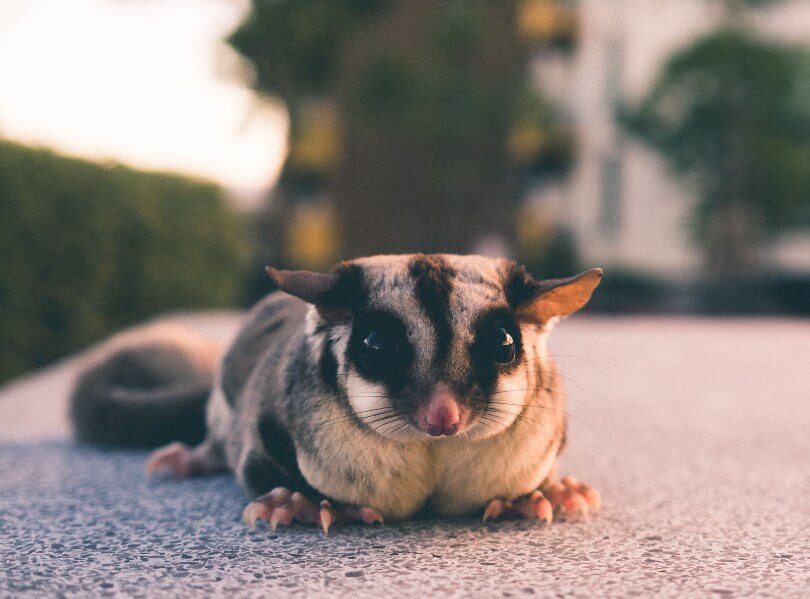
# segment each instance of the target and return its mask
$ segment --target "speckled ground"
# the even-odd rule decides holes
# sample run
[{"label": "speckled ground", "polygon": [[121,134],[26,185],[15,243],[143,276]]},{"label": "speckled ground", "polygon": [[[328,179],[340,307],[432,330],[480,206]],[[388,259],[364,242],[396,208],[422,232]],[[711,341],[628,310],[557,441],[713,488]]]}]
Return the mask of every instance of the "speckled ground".
[{"label": "speckled ground", "polygon": [[570,381],[571,436],[563,467],[601,489],[606,507],[599,516],[578,522],[556,523],[547,530],[522,521],[485,526],[473,520],[399,523],[379,528],[346,527],[325,538],[315,530],[294,526],[276,533],[247,530],[238,519],[246,498],[229,476],[190,481],[147,481],[143,474],[143,453],[80,448],[64,438],[64,424],[43,430],[42,422],[63,422],[64,395],[77,365],[74,361],[0,391],[0,596],[191,596],[224,593],[238,597],[296,594],[312,596],[524,596],[808,596],[810,579],[810,322],[765,320],[611,319],[579,318],[562,324],[552,347]]}]

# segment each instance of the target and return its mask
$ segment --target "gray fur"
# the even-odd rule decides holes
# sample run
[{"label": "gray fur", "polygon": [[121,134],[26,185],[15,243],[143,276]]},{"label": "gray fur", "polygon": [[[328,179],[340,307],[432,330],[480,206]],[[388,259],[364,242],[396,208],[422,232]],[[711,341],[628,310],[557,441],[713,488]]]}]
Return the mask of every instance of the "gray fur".
[{"label": "gray fur", "polygon": [[[251,496],[261,494],[276,486],[287,486],[313,497],[371,506],[388,518],[406,518],[428,504],[438,513],[461,514],[479,510],[493,497],[513,498],[532,491],[552,474],[565,432],[563,388],[544,344],[551,324],[519,323],[523,343],[520,363],[498,376],[494,387],[470,404],[474,416],[468,429],[455,437],[430,438],[416,426],[403,398],[392,398],[384,386],[361,377],[348,355],[354,321],[330,319],[312,305],[279,291],[262,300],[248,315],[239,336],[221,360],[207,407],[208,445],[224,459]],[[405,256],[366,257],[343,266],[359,277],[363,309],[387,310],[403,320],[414,356],[407,383],[414,394],[442,380],[458,389],[474,388],[467,378],[474,366],[470,351],[479,317],[493,309],[511,310],[507,286],[515,268],[514,263],[471,256]],[[379,418],[396,410],[396,418]]]},{"label": "gray fur", "polygon": [[117,349],[103,361],[86,370],[79,378],[71,400],[71,415],[78,441],[97,444],[142,447],[154,447],[178,440],[188,444],[199,444],[206,435],[204,411],[213,381],[213,372],[191,358],[187,348],[163,343],[146,343]]}]

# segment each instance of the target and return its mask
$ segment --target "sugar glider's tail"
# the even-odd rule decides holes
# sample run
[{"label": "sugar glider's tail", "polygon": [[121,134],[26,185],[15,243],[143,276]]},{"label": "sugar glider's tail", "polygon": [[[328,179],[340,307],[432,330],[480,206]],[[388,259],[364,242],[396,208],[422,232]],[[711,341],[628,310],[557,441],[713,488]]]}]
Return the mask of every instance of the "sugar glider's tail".
[{"label": "sugar glider's tail", "polygon": [[136,447],[154,447],[178,440],[191,445],[201,442],[205,436],[205,408],[213,382],[213,367],[219,350],[218,346],[176,330],[146,339],[135,338],[115,344],[81,374],[71,396],[70,413],[77,441],[102,445]]}]

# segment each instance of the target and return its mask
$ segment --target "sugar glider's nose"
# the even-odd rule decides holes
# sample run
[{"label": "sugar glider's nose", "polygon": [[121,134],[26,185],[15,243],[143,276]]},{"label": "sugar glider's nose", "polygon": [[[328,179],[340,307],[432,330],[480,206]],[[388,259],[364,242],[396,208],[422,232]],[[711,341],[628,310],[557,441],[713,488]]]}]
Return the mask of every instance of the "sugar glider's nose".
[{"label": "sugar glider's nose", "polygon": [[460,404],[457,397],[446,384],[440,383],[434,387],[427,400],[418,410],[417,418],[424,431],[432,436],[453,435],[462,430],[465,426],[468,410]]}]

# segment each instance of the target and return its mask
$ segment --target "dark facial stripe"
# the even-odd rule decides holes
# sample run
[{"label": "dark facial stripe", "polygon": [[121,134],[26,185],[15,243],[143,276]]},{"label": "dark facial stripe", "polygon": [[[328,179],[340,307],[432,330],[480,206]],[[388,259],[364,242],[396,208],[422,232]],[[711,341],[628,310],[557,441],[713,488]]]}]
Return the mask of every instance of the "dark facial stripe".
[{"label": "dark facial stripe", "polygon": [[417,301],[433,325],[437,336],[436,359],[437,366],[443,366],[447,359],[452,338],[452,328],[450,322],[450,307],[449,303],[452,286],[452,280],[456,273],[444,260],[437,256],[419,255],[412,260],[409,269],[410,275],[415,281],[415,293]]},{"label": "dark facial stripe", "polygon": [[[348,360],[353,363],[358,373],[366,380],[384,383],[391,393],[399,393],[408,383],[408,377],[413,358],[413,349],[408,341],[406,326],[399,316],[390,312],[377,310],[375,311],[362,311],[355,316],[354,323],[348,344],[347,353]],[[384,345],[378,350],[373,350],[366,346],[365,340],[371,332],[378,333]]]},{"label": "dark facial stripe", "polygon": [[319,362],[319,370],[321,379],[327,388],[334,393],[338,393],[338,385],[337,380],[338,364],[333,352],[331,339],[327,336],[324,342]]},{"label": "dark facial stripe", "polygon": [[505,277],[504,285],[508,303],[514,310],[534,297],[536,294],[532,277],[522,266],[512,263]]},{"label": "dark facial stripe", "polygon": [[[485,311],[478,317],[478,321],[475,325],[475,341],[469,349],[469,353],[472,367],[470,374],[481,390],[489,394],[494,388],[500,375],[513,372],[523,358],[522,338],[520,329],[510,311],[504,307],[497,307]],[[512,336],[515,347],[515,355],[512,364],[499,364],[496,359],[497,341],[495,333],[498,328],[503,328]]]}]

